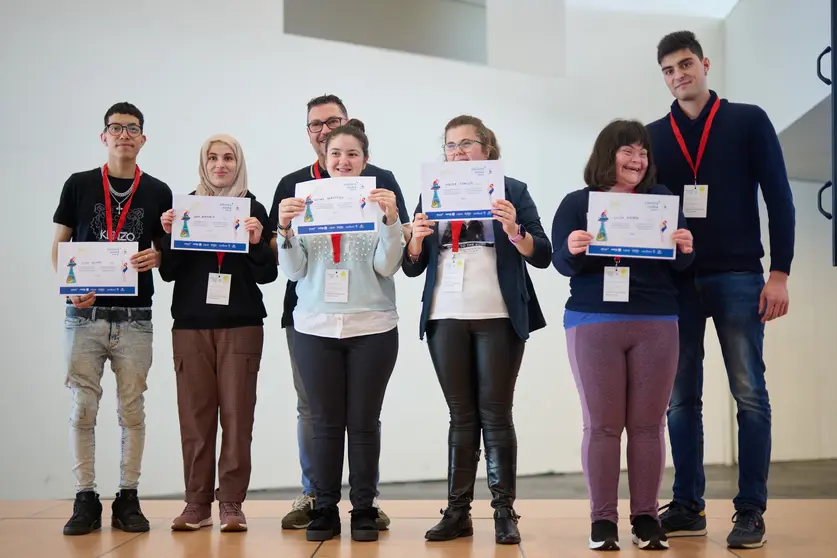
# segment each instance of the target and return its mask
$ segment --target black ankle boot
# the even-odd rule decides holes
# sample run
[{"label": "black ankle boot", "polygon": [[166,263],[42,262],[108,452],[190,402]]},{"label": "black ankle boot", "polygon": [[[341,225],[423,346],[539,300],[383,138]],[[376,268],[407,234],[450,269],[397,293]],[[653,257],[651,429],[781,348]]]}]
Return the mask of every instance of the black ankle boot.
[{"label": "black ankle boot", "polygon": [[137,490],[129,490],[123,489],[116,494],[116,498],[112,504],[112,519],[111,523],[112,527],[127,532],[146,532],[150,530],[149,522],[141,510]]},{"label": "black ankle boot", "polygon": [[516,469],[517,449],[515,445],[488,447],[488,440],[486,440],[486,464],[489,488],[492,494],[492,506],[495,510],[494,516],[495,524],[495,539],[498,544],[518,544],[522,540],[517,526],[519,518],[513,507],[516,497]]},{"label": "black ankle boot", "polygon": [[101,528],[102,505],[99,499],[99,495],[92,491],[83,491],[76,494],[73,510],[73,515],[64,526],[63,531],[64,535],[85,535]]},{"label": "black ankle boot", "polygon": [[[473,447],[454,447],[449,444],[448,499],[448,506],[446,510],[441,510],[443,517],[439,523],[426,532],[425,539],[433,541],[445,541],[473,535],[473,528],[470,511],[474,493],[474,486],[480,455],[480,449]],[[476,438],[478,447],[479,435],[477,431]]]},{"label": "black ankle boot", "polygon": [[361,542],[377,541],[379,537],[379,530],[377,524],[378,514],[378,510],[372,506],[368,508],[354,509],[351,512],[351,535],[353,540]]},{"label": "black ankle boot", "polygon": [[306,532],[306,537],[308,541],[326,541],[332,539],[333,537],[341,534],[341,522],[337,505],[315,509],[309,512],[309,516],[312,521],[308,526]]}]

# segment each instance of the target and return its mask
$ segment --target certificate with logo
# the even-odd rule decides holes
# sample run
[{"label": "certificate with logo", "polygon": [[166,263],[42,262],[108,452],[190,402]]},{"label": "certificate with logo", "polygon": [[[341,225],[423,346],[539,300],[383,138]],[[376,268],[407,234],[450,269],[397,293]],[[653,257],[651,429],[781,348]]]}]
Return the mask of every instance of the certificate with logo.
[{"label": "certificate with logo", "polygon": [[371,232],[378,230],[378,224],[383,215],[378,204],[369,201],[369,195],[376,187],[376,177],[359,177],[333,177],[308,181],[297,184],[295,190],[295,196],[305,201],[305,211],[291,222],[297,235],[304,236],[308,235]]},{"label": "certificate with logo", "polygon": [[587,249],[587,255],[659,259],[674,259],[676,255],[676,245],[672,238],[672,232],[677,229],[679,213],[679,196],[670,195],[635,194],[602,192],[590,192],[587,217],[587,230],[594,237]]},{"label": "certificate with logo", "polygon": [[250,199],[245,197],[228,197],[181,195],[175,195],[173,199],[174,219],[171,235],[172,239],[171,248],[185,250],[245,253],[249,253],[249,235],[244,229],[244,220],[250,217]]},{"label": "certificate with logo", "polygon": [[83,295],[93,291],[97,297],[106,296],[138,296],[138,273],[130,264],[130,257],[138,252],[138,242],[63,242],[58,244],[57,269],[58,293],[63,296]]},{"label": "certificate with logo", "polygon": [[421,189],[422,211],[433,221],[492,219],[493,201],[505,199],[504,173],[502,163],[496,161],[461,161],[423,164]]}]

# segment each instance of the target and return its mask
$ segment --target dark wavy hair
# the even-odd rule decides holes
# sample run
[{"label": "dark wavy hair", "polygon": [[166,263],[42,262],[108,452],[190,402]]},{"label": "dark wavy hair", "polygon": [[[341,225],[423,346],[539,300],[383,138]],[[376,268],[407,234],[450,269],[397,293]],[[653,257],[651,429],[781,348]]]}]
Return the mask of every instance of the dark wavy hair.
[{"label": "dark wavy hair", "polygon": [[584,170],[584,182],[593,190],[606,191],[611,189],[616,183],[616,153],[621,147],[639,144],[648,151],[648,165],[645,176],[635,190],[639,192],[648,192],[656,182],[656,172],[651,149],[651,139],[646,127],[641,123],[635,120],[615,120],[607,125],[599,134],[596,140],[591,154]]}]

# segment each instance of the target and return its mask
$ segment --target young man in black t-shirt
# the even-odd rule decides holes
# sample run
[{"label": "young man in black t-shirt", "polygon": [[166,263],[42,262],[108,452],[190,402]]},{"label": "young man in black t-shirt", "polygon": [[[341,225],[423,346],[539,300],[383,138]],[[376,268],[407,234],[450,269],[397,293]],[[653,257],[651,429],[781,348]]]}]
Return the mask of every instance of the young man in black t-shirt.
[{"label": "young man in black t-shirt", "polygon": [[53,219],[56,224],[52,253],[53,268],[57,270],[58,245],[63,242],[139,242],[139,251],[130,261],[138,273],[138,295],[130,297],[85,295],[68,297],[65,322],[66,385],[73,392],[73,406],[70,419],[70,435],[76,486],[76,496],[73,515],[64,527],[64,535],[82,535],[101,528],[102,507],[96,490],[94,466],[95,426],[102,391],[101,383],[105,362],[109,359],[116,378],[118,398],[118,420],[122,430],[120,490],[112,505],[112,527],[129,532],[148,532],[149,525],[140,508],[137,489],[145,440],[144,395],[147,375],[151,365],[153,331],[151,317],[153,289],[152,269],[160,264],[159,242],[163,235],[160,215],[172,207],[172,192],[166,184],[139,170],[135,159],[147,139],[143,133],[144,117],[136,107],[128,103],[117,103],[105,113],[101,141],[108,149],[108,161],[104,167],[76,173],[66,181]]},{"label": "young man in black t-shirt", "polygon": [[[296,184],[320,178],[330,178],[325,166],[325,140],[330,131],[348,122],[347,110],[340,98],[334,95],[323,95],[308,102],[307,125],[308,137],[317,156],[317,161],[283,177],[277,186],[269,216],[272,236],[271,247],[277,254],[277,232],[279,216],[278,206],[283,199],[294,197]],[[295,388],[298,398],[298,439],[300,463],[302,471],[303,494],[295,500],[291,511],[282,519],[282,528],[287,529],[305,529],[310,522],[308,511],[314,508],[314,490],[311,457],[313,441],[313,424],[311,412],[295,359],[293,343],[293,311],[297,302],[295,282],[287,281],[281,325],[286,331]],[[407,211],[402,192],[392,172],[372,165],[367,165],[361,176],[375,176],[377,187],[391,190],[395,193],[399,214],[406,241],[410,241],[410,215]],[[382,510],[378,507],[378,526],[382,531],[388,528],[390,520]]]}]

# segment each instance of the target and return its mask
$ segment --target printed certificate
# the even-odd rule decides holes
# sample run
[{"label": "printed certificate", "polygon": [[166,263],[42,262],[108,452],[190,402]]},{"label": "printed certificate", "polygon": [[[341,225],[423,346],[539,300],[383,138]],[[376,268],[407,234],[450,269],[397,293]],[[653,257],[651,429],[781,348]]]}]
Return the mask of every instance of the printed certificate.
[{"label": "printed certificate", "polygon": [[138,242],[63,242],[58,244],[57,268],[58,293],[63,296],[76,295],[83,295],[93,291],[97,297],[106,296],[138,296],[138,273],[130,264],[130,257],[138,252]]},{"label": "printed certificate", "polygon": [[376,177],[333,177],[308,181],[297,184],[295,190],[295,197],[305,200],[305,211],[292,221],[296,234],[302,236],[310,235],[367,232],[377,231],[383,215],[378,204],[368,201],[369,195],[376,187]]},{"label": "printed certificate", "polygon": [[505,188],[503,167],[501,161],[493,161],[463,161],[423,164],[421,189],[422,211],[433,221],[492,219],[493,201],[505,199]]},{"label": "printed certificate", "polygon": [[673,231],[677,229],[679,213],[679,197],[671,195],[632,194],[624,193],[590,192],[587,219],[587,229],[594,237],[587,251],[588,255],[659,259],[674,259],[676,255],[676,246],[671,236]]},{"label": "printed certificate", "polygon": [[172,228],[172,249],[203,251],[249,253],[249,236],[244,229],[244,220],[250,217],[250,199],[245,197],[226,197],[183,195],[175,195],[173,199],[174,221]]}]

